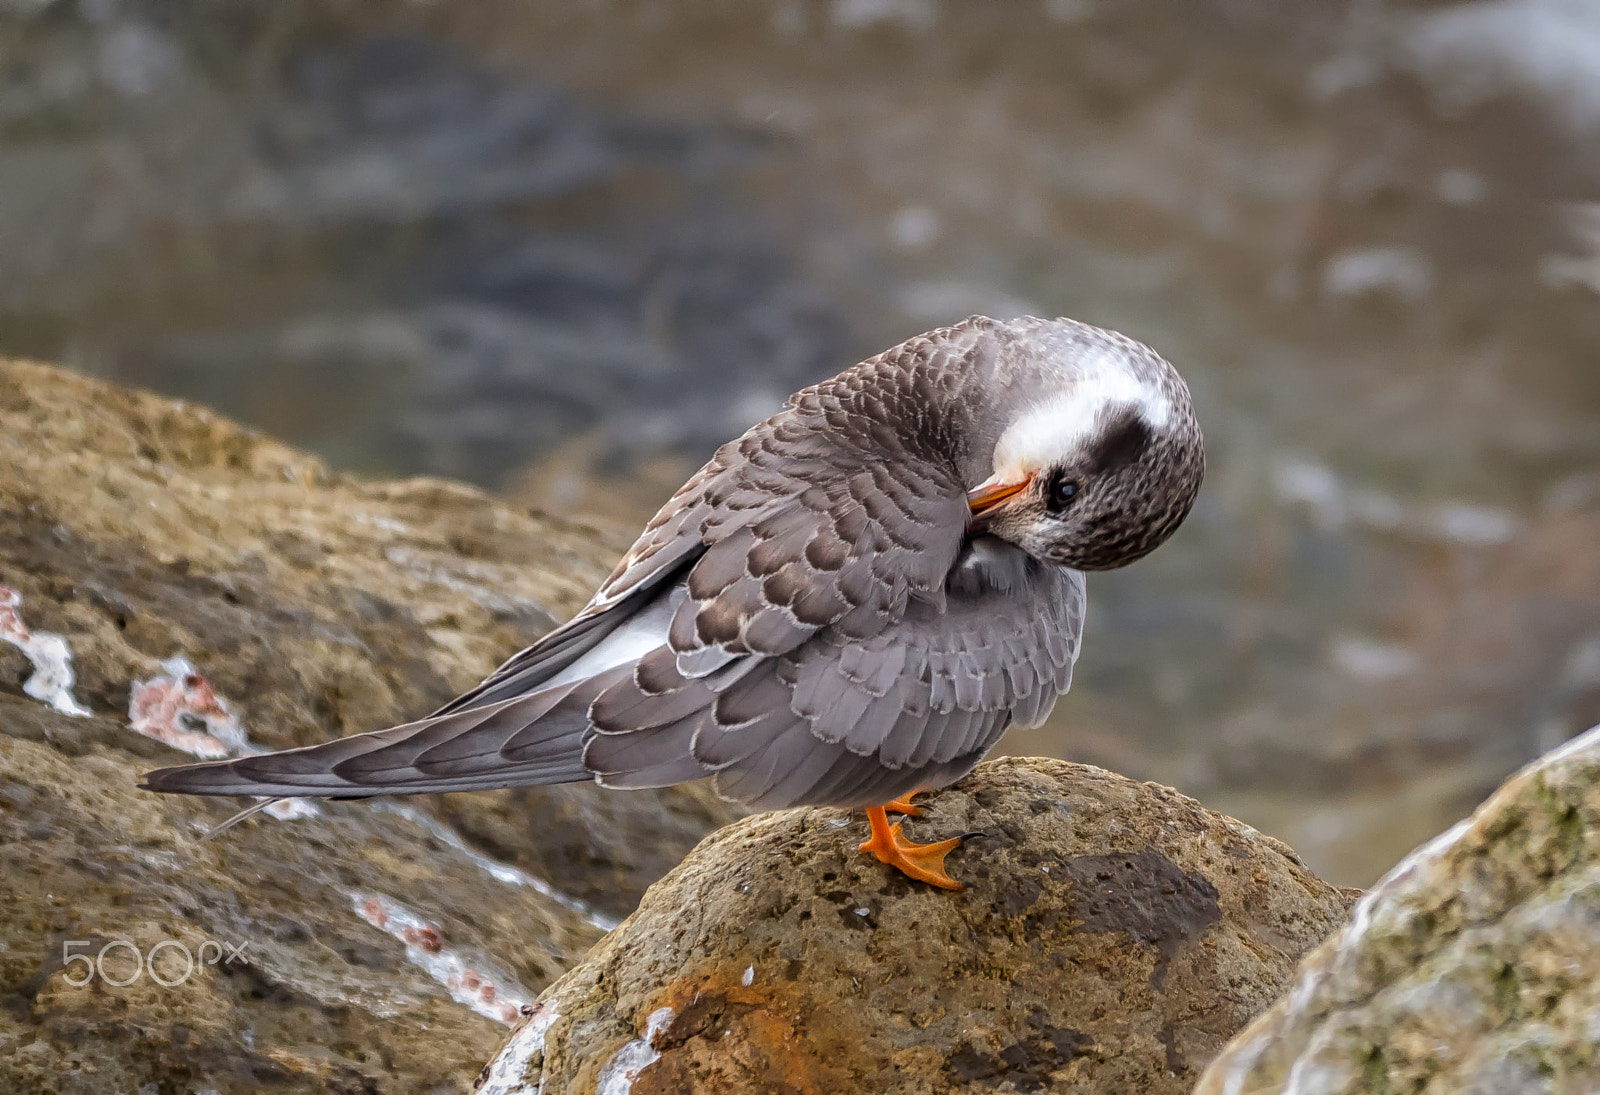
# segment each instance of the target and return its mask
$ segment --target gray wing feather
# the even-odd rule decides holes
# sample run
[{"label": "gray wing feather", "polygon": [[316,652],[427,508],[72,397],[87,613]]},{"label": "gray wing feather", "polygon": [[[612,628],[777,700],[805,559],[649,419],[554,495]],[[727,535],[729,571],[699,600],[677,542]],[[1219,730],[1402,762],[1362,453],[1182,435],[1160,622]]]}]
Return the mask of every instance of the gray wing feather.
[{"label": "gray wing feather", "polygon": [[626,735],[592,734],[584,749],[584,768],[590,772],[604,771],[603,784],[620,789],[659,787],[703,778],[708,773],[693,754],[692,741],[701,720],[699,712],[689,717],[643,732]]},{"label": "gray wing feather", "polygon": [[312,746],[247,757],[157,770],[146,774],[142,785],[149,790],[195,794],[354,797],[382,794],[448,791],[565,782],[590,777],[582,765],[581,742],[588,728],[586,683],[575,683],[478,708]]}]

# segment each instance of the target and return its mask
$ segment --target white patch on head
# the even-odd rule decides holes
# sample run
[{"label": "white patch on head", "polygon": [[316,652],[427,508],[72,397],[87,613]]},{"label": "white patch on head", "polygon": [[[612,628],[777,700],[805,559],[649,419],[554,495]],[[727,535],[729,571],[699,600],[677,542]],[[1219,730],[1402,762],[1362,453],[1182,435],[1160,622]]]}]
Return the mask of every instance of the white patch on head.
[{"label": "white patch on head", "polygon": [[1093,439],[1101,413],[1110,406],[1132,405],[1152,430],[1160,430],[1168,424],[1172,413],[1171,401],[1157,383],[1141,378],[1131,367],[1124,355],[1111,346],[1090,350],[1077,362],[1080,374],[1071,388],[1025,410],[1003,433],[994,452],[995,475],[1003,482],[1014,482],[1064,461]]}]

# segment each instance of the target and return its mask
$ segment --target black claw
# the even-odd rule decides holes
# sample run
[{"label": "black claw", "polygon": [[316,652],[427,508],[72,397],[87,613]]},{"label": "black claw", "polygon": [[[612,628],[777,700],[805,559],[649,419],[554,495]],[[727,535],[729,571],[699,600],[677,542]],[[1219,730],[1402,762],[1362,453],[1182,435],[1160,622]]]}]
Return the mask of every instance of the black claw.
[{"label": "black claw", "polygon": [[961,834],[958,838],[963,841],[981,838],[986,838],[992,835],[985,831],[974,831]]}]

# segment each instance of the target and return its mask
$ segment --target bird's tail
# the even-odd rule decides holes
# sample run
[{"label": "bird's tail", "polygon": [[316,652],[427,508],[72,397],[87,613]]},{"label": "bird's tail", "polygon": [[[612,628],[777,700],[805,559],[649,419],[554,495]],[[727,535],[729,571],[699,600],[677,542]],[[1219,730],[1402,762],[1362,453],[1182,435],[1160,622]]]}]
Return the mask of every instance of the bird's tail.
[{"label": "bird's tail", "polygon": [[457,711],[382,730],[347,737],[319,745],[146,772],[140,786],[158,792],[216,795],[355,797],[464,790],[570,782],[592,777],[582,764],[583,744],[590,728],[587,713],[599,682],[591,677],[477,708]]}]

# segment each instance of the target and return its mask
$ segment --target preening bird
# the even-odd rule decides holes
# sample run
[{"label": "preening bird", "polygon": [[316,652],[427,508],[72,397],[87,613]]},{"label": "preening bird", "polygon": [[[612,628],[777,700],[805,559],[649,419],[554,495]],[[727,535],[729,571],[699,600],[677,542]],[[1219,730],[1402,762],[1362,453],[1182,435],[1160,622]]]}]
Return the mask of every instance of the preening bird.
[{"label": "preening bird", "polygon": [[910,339],[790,398],[783,409],[725,445],[662,507],[583,610],[426,719],[309,747],[151,771],[142,784],[152,791],[218,795],[360,797],[594,780],[615,789],[658,787],[711,776],[719,794],[761,810],[808,804],[867,808],[872,837],[860,848],[919,880],[958,890],[943,861],[961,838],[918,846],[887,821],[886,808],[912,812],[908,795],[949,785],[971,770],[1010,725],[1039,726],[1069,686],[1082,635],[1085,571],[1122,567],[1161,545],[1189,513],[1204,472],[1203,440],[1184,381],[1155,351],[1123,335],[1068,320],[972,318]]}]

